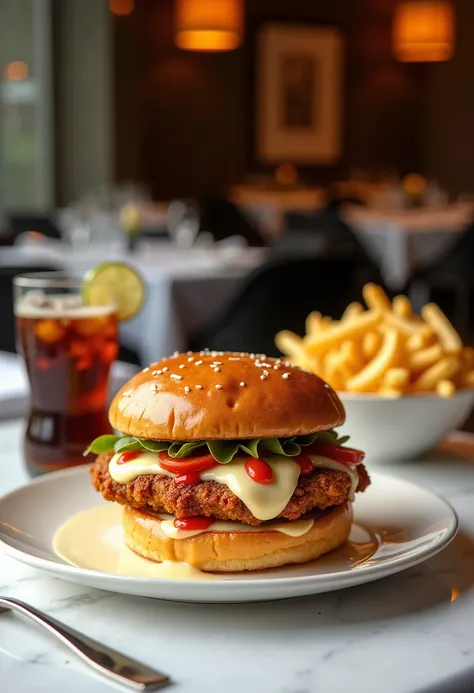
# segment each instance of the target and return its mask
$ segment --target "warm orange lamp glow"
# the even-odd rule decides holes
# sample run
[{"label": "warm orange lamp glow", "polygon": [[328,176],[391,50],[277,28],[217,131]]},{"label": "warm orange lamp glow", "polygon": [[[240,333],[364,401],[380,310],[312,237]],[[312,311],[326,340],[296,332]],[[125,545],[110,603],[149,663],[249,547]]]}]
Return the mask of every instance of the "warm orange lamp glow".
[{"label": "warm orange lamp glow", "polygon": [[205,51],[227,51],[235,49],[243,42],[243,0],[176,0],[175,15],[175,42],[178,47],[186,50]]},{"label": "warm orange lamp glow", "polygon": [[298,174],[297,170],[293,164],[289,163],[282,163],[276,168],[275,173],[275,179],[278,184],[283,185],[290,186],[296,184],[298,179]]},{"label": "warm orange lamp glow", "polygon": [[5,65],[4,70],[4,78],[9,81],[19,81],[23,80],[27,78],[29,74],[29,69],[27,64],[23,61],[13,61]]},{"label": "warm orange lamp glow", "polygon": [[393,29],[393,49],[396,58],[403,62],[439,62],[451,60],[454,52],[455,36],[455,20],[453,4],[447,0],[407,0],[399,4],[395,9]]},{"label": "warm orange lamp glow", "polygon": [[134,9],[135,0],[109,0],[109,9],[111,13],[117,16],[124,16],[128,15],[132,13]]}]

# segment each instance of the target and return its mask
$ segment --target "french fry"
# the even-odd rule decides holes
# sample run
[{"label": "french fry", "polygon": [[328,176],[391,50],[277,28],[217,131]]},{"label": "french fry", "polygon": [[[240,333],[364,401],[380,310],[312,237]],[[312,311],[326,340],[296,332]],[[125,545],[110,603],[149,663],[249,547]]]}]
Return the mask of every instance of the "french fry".
[{"label": "french fry", "polygon": [[411,335],[407,340],[405,345],[407,352],[414,352],[425,347],[425,338],[422,332],[420,331],[416,333]]},{"label": "french fry", "polygon": [[390,301],[382,288],[372,283],[369,283],[364,286],[362,291],[364,299],[369,309],[386,313],[390,313],[392,307]]},{"label": "french fry", "polygon": [[348,380],[347,386],[349,391],[360,392],[369,391],[376,386],[381,380],[385,371],[394,365],[400,343],[400,334],[393,328],[388,328],[385,334],[383,343],[375,358],[356,375]]},{"label": "french fry", "polygon": [[472,370],[466,373],[465,373],[462,379],[462,386],[467,387],[474,387],[474,370]]},{"label": "french fry", "polygon": [[443,350],[440,344],[434,344],[436,345],[410,353],[408,359],[408,367],[415,371],[425,369],[431,366],[441,359],[443,355]]},{"label": "french fry", "polygon": [[400,389],[388,387],[383,387],[376,393],[379,395],[383,397],[394,399],[397,399],[403,396],[404,392]]},{"label": "french fry", "polygon": [[281,330],[275,337],[275,342],[278,349],[285,354],[292,357],[296,357],[300,355],[304,356],[303,339],[294,333],[288,330]]},{"label": "french fry", "polygon": [[383,381],[383,387],[385,388],[397,390],[402,391],[408,386],[410,379],[410,371],[406,368],[399,367],[395,367],[387,370],[384,376]]},{"label": "french fry", "polygon": [[368,360],[374,357],[381,344],[382,340],[382,335],[378,332],[372,331],[374,332],[368,332],[364,334],[362,342],[362,352],[365,358]]},{"label": "french fry", "polygon": [[344,354],[345,359],[350,368],[355,372],[359,371],[364,365],[364,360],[360,349],[353,340],[346,340],[342,345],[341,350]]},{"label": "french fry", "polygon": [[349,321],[341,322],[336,325],[317,335],[307,342],[307,347],[310,353],[317,353],[320,348],[327,348],[344,340],[363,335],[365,331],[377,325],[381,318],[380,314],[374,311],[368,311],[355,317]]},{"label": "french fry", "polygon": [[455,395],[456,388],[454,384],[451,380],[443,379],[438,382],[436,386],[436,390],[437,394],[441,397],[447,398],[451,398]]},{"label": "french fry", "polygon": [[403,318],[393,313],[391,313],[386,315],[386,319],[388,323],[392,326],[396,328],[403,334],[407,337],[420,333],[425,339],[426,331],[422,322]]},{"label": "french fry", "polygon": [[278,333],[275,340],[280,350],[287,355],[289,361],[318,374],[337,390],[353,392],[372,392],[384,397],[396,398],[409,394],[433,392],[444,398],[453,397],[458,388],[474,388],[474,347],[464,347],[457,332],[437,305],[428,303],[421,311],[421,317],[414,315],[410,300],[404,296],[396,296],[391,303],[382,288],[368,283],[363,290],[367,311],[357,301],[348,305],[339,322],[316,311],[309,314],[306,321],[306,335],[302,338],[286,329]]},{"label": "french fry", "polygon": [[421,310],[422,317],[432,328],[437,335],[444,349],[448,353],[456,354],[460,352],[462,348],[462,341],[455,329],[442,311],[435,303],[425,304]]},{"label": "french fry", "polygon": [[398,295],[394,297],[392,304],[393,311],[396,315],[402,318],[408,318],[412,317],[412,307],[410,299],[406,296],[402,295]]},{"label": "french fry", "polygon": [[348,305],[343,314],[341,318],[341,322],[345,321],[350,320],[363,312],[363,307],[361,303],[357,302],[353,302]]},{"label": "french fry", "polygon": [[305,324],[306,334],[316,334],[319,330],[321,325],[322,317],[323,317],[321,313],[317,311],[313,311],[307,316]]},{"label": "french fry", "polygon": [[474,367],[474,348],[470,347],[464,347],[461,354],[461,358],[463,365],[466,370],[472,370]]},{"label": "french fry", "polygon": [[435,389],[438,382],[441,380],[449,379],[457,373],[460,363],[458,359],[453,356],[446,356],[433,365],[421,374],[413,384],[413,391],[429,391]]}]

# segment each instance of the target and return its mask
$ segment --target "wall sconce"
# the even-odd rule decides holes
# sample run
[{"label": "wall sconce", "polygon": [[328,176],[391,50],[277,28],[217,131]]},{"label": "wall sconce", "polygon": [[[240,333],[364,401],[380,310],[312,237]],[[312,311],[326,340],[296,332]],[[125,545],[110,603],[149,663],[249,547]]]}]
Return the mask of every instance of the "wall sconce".
[{"label": "wall sconce", "polygon": [[454,8],[450,0],[407,0],[398,4],[395,10],[393,26],[393,51],[396,58],[403,62],[440,62],[450,60],[454,54],[455,38],[455,21]]},{"label": "wall sconce", "polygon": [[243,28],[244,20],[243,0],[175,0],[175,42],[178,47],[186,50],[203,51],[229,51],[235,49],[242,43],[244,30]]}]

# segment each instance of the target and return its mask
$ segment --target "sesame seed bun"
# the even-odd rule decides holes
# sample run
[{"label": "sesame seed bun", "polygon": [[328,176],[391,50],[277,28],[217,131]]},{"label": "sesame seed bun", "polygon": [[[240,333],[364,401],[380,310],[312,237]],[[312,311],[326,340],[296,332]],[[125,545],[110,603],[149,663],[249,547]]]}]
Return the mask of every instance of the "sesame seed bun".
[{"label": "sesame seed bun", "polygon": [[110,406],[109,419],[112,426],[122,433],[151,440],[225,440],[261,437],[285,437],[308,434],[337,427],[344,423],[345,415],[343,407],[335,392],[316,375],[280,360],[259,355],[216,352],[202,352],[177,355],[153,364],[136,375],[117,393]]},{"label": "sesame seed bun", "polygon": [[175,561],[188,563],[203,571],[212,572],[229,572],[252,571],[278,567],[290,564],[305,563],[314,560],[344,544],[349,535],[352,521],[352,503],[346,503],[330,510],[314,522],[312,528],[302,536],[292,537],[277,531],[259,532],[224,532],[210,531],[185,539],[171,539],[160,528],[160,520],[127,506],[124,508],[123,519],[124,537],[128,547],[138,554],[154,562]]}]

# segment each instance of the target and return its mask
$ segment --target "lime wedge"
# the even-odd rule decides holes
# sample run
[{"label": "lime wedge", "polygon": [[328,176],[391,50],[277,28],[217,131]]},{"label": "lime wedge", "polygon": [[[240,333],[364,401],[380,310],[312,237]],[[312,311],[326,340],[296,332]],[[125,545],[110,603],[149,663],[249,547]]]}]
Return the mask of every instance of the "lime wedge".
[{"label": "lime wedge", "polygon": [[134,317],[142,307],[145,296],[145,287],[141,276],[130,266],[121,262],[104,262],[89,270],[84,277],[82,288],[82,297],[86,305],[102,306],[116,304],[118,319],[124,321]]}]

